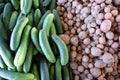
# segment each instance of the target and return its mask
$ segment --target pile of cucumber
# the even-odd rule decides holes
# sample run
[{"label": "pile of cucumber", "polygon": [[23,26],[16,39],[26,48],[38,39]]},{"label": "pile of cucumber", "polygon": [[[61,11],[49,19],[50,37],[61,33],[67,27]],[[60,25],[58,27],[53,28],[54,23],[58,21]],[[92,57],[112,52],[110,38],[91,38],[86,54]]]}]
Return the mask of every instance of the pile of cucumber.
[{"label": "pile of cucumber", "polygon": [[69,70],[68,66],[69,56],[69,49],[70,45],[66,45],[63,41],[58,35],[63,33],[62,25],[58,14],[56,10],[55,11],[56,4],[56,0],[0,0],[0,80],[6,80],[4,79],[11,80],[70,80]]}]

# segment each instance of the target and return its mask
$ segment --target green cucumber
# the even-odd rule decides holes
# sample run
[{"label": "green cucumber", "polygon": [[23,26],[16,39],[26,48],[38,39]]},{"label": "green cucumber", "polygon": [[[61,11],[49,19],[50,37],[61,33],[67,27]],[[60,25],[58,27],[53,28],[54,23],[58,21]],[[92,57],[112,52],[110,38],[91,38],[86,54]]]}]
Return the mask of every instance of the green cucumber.
[{"label": "green cucumber", "polygon": [[33,6],[34,8],[38,8],[39,6],[39,0],[32,0]]},{"label": "green cucumber", "polygon": [[5,3],[4,5],[4,3],[0,3],[0,13],[2,13],[4,8]]},{"label": "green cucumber", "polygon": [[47,35],[45,30],[40,30],[39,33],[39,43],[43,52],[45,56],[49,62],[54,63],[56,62],[56,59],[53,53],[47,38]]},{"label": "green cucumber", "polygon": [[55,25],[52,21],[52,23],[50,27],[50,32],[49,30],[50,34],[49,32],[50,35],[58,33],[56,31]]},{"label": "green cucumber", "polygon": [[33,50],[34,48],[32,43],[30,43],[28,48],[25,60],[23,66],[23,70],[26,74],[27,73],[29,72],[31,67],[32,61]]},{"label": "green cucumber", "polygon": [[37,29],[40,30],[42,28],[44,20],[49,13],[51,13],[51,11],[49,9],[48,12],[47,10],[43,16],[42,16],[40,21],[39,22],[37,26]]},{"label": "green cucumber", "polygon": [[53,21],[54,17],[55,16],[51,13],[49,14],[48,14],[44,20],[43,25],[42,29],[43,27],[44,31],[45,29],[48,37],[49,35],[49,33],[50,27]]},{"label": "green cucumber", "polygon": [[56,44],[59,50],[60,56],[61,65],[66,65],[68,63],[69,59],[68,50],[66,44],[62,41],[64,40],[62,40],[55,34],[53,34],[52,37],[53,40]]},{"label": "green cucumber", "polygon": [[40,6],[39,7],[43,15],[47,10],[47,8],[43,6],[43,1],[45,0],[39,0]]},{"label": "green cucumber", "polygon": [[13,11],[10,19],[9,25],[9,29],[12,31],[17,21],[18,16],[18,12],[17,11]]},{"label": "green cucumber", "polygon": [[51,2],[53,1],[51,0],[44,0],[43,2],[43,6],[47,7],[50,3]]},{"label": "green cucumber", "polygon": [[12,12],[12,5],[10,3],[6,3],[3,11],[3,21],[6,28],[8,29],[8,27],[10,19]]},{"label": "green cucumber", "polygon": [[21,19],[26,17],[26,15],[21,12],[20,12],[17,19],[17,22],[21,20]]},{"label": "green cucumber", "polygon": [[47,62],[43,56],[40,60],[40,72],[41,80],[49,80],[49,76],[50,78],[49,73],[49,72],[47,64]]},{"label": "green cucumber", "polygon": [[39,36],[39,32],[34,26],[31,31],[31,38],[34,45],[38,51],[42,54],[43,53],[39,44],[39,38],[38,38]]},{"label": "green cucumber", "polygon": [[49,6],[49,9],[52,10],[56,8],[56,0],[52,0]]},{"label": "green cucumber", "polygon": [[33,80],[34,79],[34,75],[31,73],[22,73],[10,71],[4,69],[0,69],[0,77],[11,80]]},{"label": "green cucumber", "polygon": [[19,4],[20,6],[19,1],[20,0],[10,0],[15,10],[18,10],[19,8]]},{"label": "green cucumber", "polygon": [[52,65],[49,70],[50,80],[56,80],[54,79],[55,75],[55,67],[56,66]]},{"label": "green cucumber", "polygon": [[34,25],[37,26],[40,20],[42,15],[40,9],[36,9],[34,13]]},{"label": "green cucumber", "polygon": [[52,11],[54,15],[54,21],[56,28],[57,34],[62,34],[63,33],[63,29],[61,21],[57,11],[54,9]]},{"label": "green cucumber", "polygon": [[60,59],[58,58],[55,64],[55,80],[62,80],[62,67],[60,61]]},{"label": "green cucumber", "polygon": [[27,52],[29,41],[30,37],[30,33],[31,27],[30,25],[27,25],[24,30],[23,33],[22,39],[19,47],[16,53],[14,60],[14,64],[17,68],[18,71],[19,69],[23,64],[24,63]]},{"label": "green cucumber", "polygon": [[33,19],[34,11],[32,9],[31,11],[27,16],[29,20],[27,25],[33,26]]},{"label": "green cucumber", "polygon": [[30,11],[32,7],[32,0],[27,1],[29,0],[20,0],[20,5],[21,3],[20,8],[23,14],[28,14]]},{"label": "green cucumber", "polygon": [[6,66],[4,62],[1,57],[0,55],[0,68],[6,68]]},{"label": "green cucumber", "polygon": [[36,64],[33,64],[32,68],[32,72],[34,75],[34,79],[32,80],[40,80],[38,71],[37,66]]},{"label": "green cucumber", "polygon": [[69,70],[67,65],[66,65],[62,67],[62,70],[63,74],[62,72],[63,76],[63,80],[70,80],[70,75]]},{"label": "green cucumber", "polygon": [[22,35],[23,30],[28,22],[29,21],[28,18],[25,17],[23,18],[18,21],[17,22],[15,26],[11,35],[10,42],[10,46],[11,50],[16,51],[19,46],[21,37]]},{"label": "green cucumber", "polygon": [[33,51],[33,55],[37,55],[38,54],[38,50],[34,47]]}]

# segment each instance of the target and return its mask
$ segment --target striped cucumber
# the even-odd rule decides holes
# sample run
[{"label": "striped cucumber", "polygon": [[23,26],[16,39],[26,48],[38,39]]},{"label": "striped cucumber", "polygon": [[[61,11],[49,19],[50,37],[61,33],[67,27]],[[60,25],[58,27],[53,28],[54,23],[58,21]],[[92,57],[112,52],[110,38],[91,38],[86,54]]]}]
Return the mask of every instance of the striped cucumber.
[{"label": "striped cucumber", "polygon": [[6,3],[3,11],[3,21],[6,28],[8,28],[9,23],[12,12],[12,5],[10,3]]},{"label": "striped cucumber", "polygon": [[55,34],[53,34],[52,37],[53,40],[56,44],[59,50],[60,56],[61,65],[66,65],[68,63],[69,59],[68,50],[66,44],[62,41],[64,40],[62,40]]},{"label": "striped cucumber", "polygon": [[32,0],[27,1],[29,0],[20,0],[20,5],[21,3],[20,8],[23,14],[28,14],[30,12],[32,5]]},{"label": "striped cucumber", "polygon": [[22,73],[10,71],[4,69],[0,69],[0,77],[11,80],[33,80],[34,79],[34,75],[31,73]]},{"label": "striped cucumber", "polygon": [[49,35],[49,33],[50,27],[53,21],[54,17],[55,16],[51,13],[49,14],[48,14],[44,20],[43,25],[42,29],[43,27],[44,31],[45,29],[48,37]]},{"label": "striped cucumber", "polygon": [[39,6],[39,0],[32,0],[33,6],[34,8],[38,8]]},{"label": "striped cucumber", "polygon": [[39,38],[38,38],[39,36],[39,32],[34,26],[31,31],[31,38],[34,45],[38,51],[42,54],[43,53],[39,44]]},{"label": "striped cucumber", "polygon": [[55,67],[56,66],[52,65],[49,70],[50,80],[56,80],[54,79],[55,75]]},{"label": "striped cucumber", "polygon": [[30,43],[28,48],[25,60],[23,66],[23,70],[26,74],[27,73],[29,72],[31,67],[32,61],[33,50],[34,48],[32,43]]},{"label": "striped cucumber", "polygon": [[34,25],[37,26],[41,18],[42,14],[40,10],[41,9],[36,9],[34,13]]},{"label": "striped cucumber", "polygon": [[19,1],[20,0],[10,0],[15,10],[18,10],[19,8],[19,4],[20,6]]},{"label": "striped cucumber", "polygon": [[27,25],[33,26],[33,19],[34,11],[32,9],[31,11],[27,16],[27,17],[29,20]]},{"label": "striped cucumber", "polygon": [[57,34],[62,34],[63,33],[63,29],[61,21],[57,11],[54,9],[52,11],[54,15],[54,21],[56,28]]},{"label": "striped cucumber", "polygon": [[10,46],[11,50],[16,51],[20,43],[20,41],[22,34],[23,30],[28,22],[29,21],[28,18],[25,17],[23,18],[18,21],[17,22],[15,26],[11,35],[10,42]]},{"label": "striped cucumber", "polygon": [[17,11],[13,11],[10,19],[9,25],[9,29],[12,31],[17,21],[18,16],[18,12]]},{"label": "striped cucumber", "polygon": [[40,72],[41,80],[50,80],[49,77],[49,72],[47,64],[47,62],[43,56],[40,60]]},{"label": "striped cucumber", "polygon": [[47,7],[50,3],[51,2],[53,1],[51,0],[44,0],[43,2],[43,6]]},{"label": "striped cucumber", "polygon": [[63,80],[70,80],[70,75],[69,70],[67,65],[63,66],[62,68]]},{"label": "striped cucumber", "polygon": [[32,68],[32,72],[34,75],[34,79],[32,80],[40,80],[38,71],[37,66],[36,64],[33,64]]},{"label": "striped cucumber", "polygon": [[30,33],[31,27],[30,25],[27,25],[24,30],[23,33],[23,34],[22,38],[21,43],[16,53],[14,60],[14,64],[17,68],[19,71],[19,69],[23,64],[24,63],[27,52],[29,41],[30,37]]},{"label": "striped cucumber", "polygon": [[49,6],[49,9],[52,10],[56,8],[56,0],[52,0]]},{"label": "striped cucumber", "polygon": [[60,59],[58,58],[55,64],[55,80],[62,80],[62,67],[60,61]]},{"label": "striped cucumber", "polygon": [[44,20],[49,13],[51,13],[51,11],[49,10],[45,12],[45,13],[41,18],[37,26],[37,29],[40,30],[42,28]]},{"label": "striped cucumber", "polygon": [[56,59],[52,51],[49,43],[47,37],[46,31],[44,30],[40,30],[39,33],[39,43],[43,52],[45,56],[48,60],[49,62],[54,63],[56,62]]}]

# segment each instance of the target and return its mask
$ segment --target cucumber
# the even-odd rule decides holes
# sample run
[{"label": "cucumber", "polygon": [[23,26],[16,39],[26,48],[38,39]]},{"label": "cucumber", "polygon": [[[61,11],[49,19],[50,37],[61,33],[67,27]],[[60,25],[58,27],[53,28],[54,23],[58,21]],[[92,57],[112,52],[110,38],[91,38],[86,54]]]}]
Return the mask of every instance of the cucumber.
[{"label": "cucumber", "polygon": [[6,41],[5,43],[4,41],[1,37],[0,40],[0,54],[2,58],[2,59],[7,66],[12,69],[15,69],[15,66],[13,64],[13,57],[11,52],[7,44],[6,45]]},{"label": "cucumber", "polygon": [[43,6],[47,7],[50,3],[51,2],[53,1],[49,0],[44,0],[43,2]]},{"label": "cucumber", "polygon": [[50,34],[49,32],[50,35],[58,33],[56,31],[55,25],[52,21],[52,23],[50,27],[50,32],[49,30]]},{"label": "cucumber", "polygon": [[56,8],[56,0],[52,0],[49,6],[49,9],[52,10]]},{"label": "cucumber", "polygon": [[33,6],[34,8],[38,8],[39,6],[39,0],[32,0]]},{"label": "cucumber", "polygon": [[0,69],[0,77],[11,80],[33,80],[34,79],[34,75],[31,73],[22,73],[10,71],[4,69]]},{"label": "cucumber", "polygon": [[16,51],[20,43],[20,41],[22,34],[24,28],[28,22],[29,21],[28,18],[25,17],[23,18],[18,21],[17,22],[15,26],[11,35],[10,42],[10,46],[11,50]]},{"label": "cucumber", "polygon": [[57,11],[54,9],[52,11],[54,15],[54,21],[56,28],[57,34],[62,34],[63,33],[63,29],[61,21]]},{"label": "cucumber", "polygon": [[45,0],[39,0],[40,6],[39,7],[43,15],[47,10],[47,8],[43,6],[43,1]]},{"label": "cucumber", "polygon": [[34,47],[33,51],[33,55],[37,55],[38,54],[38,50]]},{"label": "cucumber", "polygon": [[40,30],[42,28],[44,20],[49,13],[51,13],[51,11],[49,9],[48,12],[47,10],[43,16],[42,16],[40,21],[39,22],[37,26],[37,29]]},{"label": "cucumber", "polygon": [[43,25],[43,29],[46,30],[47,36],[49,36],[49,33],[50,27],[53,21],[54,17],[55,16],[51,13],[49,14],[48,14],[44,20]]},{"label": "cucumber", "polygon": [[18,16],[18,12],[17,11],[13,11],[10,19],[9,26],[10,31],[12,31],[17,21]]},{"label": "cucumber", "polygon": [[50,80],[56,80],[54,79],[55,75],[55,67],[56,66],[52,65],[49,70]]},{"label": "cucumber", "polygon": [[19,9],[19,5],[20,5],[18,0],[10,0],[15,10],[18,10]]},{"label": "cucumber", "polygon": [[17,22],[21,20],[21,19],[26,17],[26,15],[21,12],[20,12],[17,19]]},{"label": "cucumber", "polygon": [[22,39],[19,47],[16,53],[14,60],[14,64],[17,68],[18,72],[19,70],[19,69],[23,64],[24,63],[27,52],[29,41],[30,37],[30,33],[31,27],[30,25],[27,25],[24,30],[23,33]]},{"label": "cucumber", "polygon": [[29,20],[27,25],[33,26],[33,19],[34,11],[32,9],[31,11],[27,16],[27,17]]},{"label": "cucumber", "polygon": [[40,30],[39,33],[39,43],[44,54],[48,61],[52,63],[55,63],[56,59],[52,51],[49,43],[47,37],[46,31],[44,30]]},{"label": "cucumber", "polygon": [[34,45],[38,51],[42,54],[43,53],[41,48],[39,44],[39,37],[38,39],[39,35],[39,32],[34,26],[31,31],[31,38]]},{"label": "cucumber", "polygon": [[60,56],[61,65],[66,65],[68,63],[69,59],[68,50],[66,44],[62,41],[64,40],[62,40],[55,34],[53,34],[52,37],[53,40],[56,44],[59,50]]},{"label": "cucumber", "polygon": [[40,20],[42,15],[40,9],[36,9],[34,13],[34,25],[37,26]]},{"label": "cucumber", "polygon": [[23,66],[23,71],[26,73],[28,73],[30,70],[32,62],[32,58],[33,50],[34,48],[32,43],[30,43],[28,48],[25,60]]},{"label": "cucumber", "polygon": [[4,8],[5,3],[4,5],[4,3],[0,3],[0,13],[2,13]]},{"label": "cucumber", "polygon": [[20,8],[23,14],[28,14],[30,12],[32,5],[32,0],[27,1],[29,0],[20,0],[20,5],[21,3]]},{"label": "cucumber", "polygon": [[1,57],[0,55],[0,68],[6,68],[6,66],[4,62]]},{"label": "cucumber", "polygon": [[62,67],[62,70],[63,74],[62,72],[63,76],[63,80],[70,80],[70,76],[68,66],[66,65]]},{"label": "cucumber", "polygon": [[3,21],[6,28],[8,29],[8,27],[10,19],[12,12],[12,5],[10,3],[6,3],[3,11]]},{"label": "cucumber", "polygon": [[55,64],[55,80],[62,80],[62,67],[60,61],[60,59],[58,58]]},{"label": "cucumber", "polygon": [[34,79],[32,80],[40,80],[38,71],[37,66],[36,64],[33,64],[32,68],[32,72],[34,75]]},{"label": "cucumber", "polygon": [[49,72],[47,64],[47,62],[43,56],[40,60],[40,72],[41,80],[50,80],[49,77]]}]

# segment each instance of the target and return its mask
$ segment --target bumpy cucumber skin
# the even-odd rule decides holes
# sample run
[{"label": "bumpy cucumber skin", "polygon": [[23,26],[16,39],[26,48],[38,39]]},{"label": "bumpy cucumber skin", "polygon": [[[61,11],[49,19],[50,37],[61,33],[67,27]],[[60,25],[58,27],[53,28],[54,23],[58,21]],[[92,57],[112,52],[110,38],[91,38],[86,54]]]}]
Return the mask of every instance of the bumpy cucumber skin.
[{"label": "bumpy cucumber skin", "polygon": [[70,76],[69,69],[67,65],[66,65],[62,67],[63,76],[63,80],[70,80]]},{"label": "bumpy cucumber skin", "polygon": [[12,13],[9,24],[9,29],[12,31],[17,21],[18,16],[18,12],[16,11],[12,12]]},{"label": "bumpy cucumber skin", "polygon": [[28,14],[30,12],[32,5],[32,0],[27,1],[29,0],[20,0],[20,5],[21,3],[20,8],[23,14]]},{"label": "bumpy cucumber skin", "polygon": [[49,72],[47,64],[47,60],[46,62],[45,58],[41,58],[40,61],[40,70],[41,80],[49,80]]},{"label": "bumpy cucumber skin", "polygon": [[9,3],[7,3],[4,8],[3,13],[3,21],[5,25],[6,28],[8,28],[9,22],[12,12],[12,5]]},{"label": "bumpy cucumber skin", "polygon": [[63,29],[61,21],[59,16],[56,10],[54,8],[52,11],[54,15],[54,21],[56,28],[57,34],[62,34],[63,33]]},{"label": "bumpy cucumber skin", "polygon": [[30,37],[30,33],[31,27],[30,25],[27,25],[24,30],[23,33],[23,34],[22,38],[21,43],[16,53],[14,60],[14,64],[17,68],[19,71],[19,69],[23,64],[24,63],[27,52],[29,41]]},{"label": "bumpy cucumber skin", "polygon": [[60,59],[58,58],[55,64],[55,80],[62,80],[62,67],[60,61]]},{"label": "bumpy cucumber skin", "polygon": [[44,30],[40,30],[39,33],[39,42],[42,50],[45,56],[48,60],[49,62],[54,63],[55,63],[56,59],[52,51],[49,43],[47,37],[46,31]]},{"label": "bumpy cucumber skin", "polygon": [[34,79],[34,75],[30,73],[22,73],[10,71],[4,69],[0,69],[0,76],[6,79],[13,80],[33,80]]},{"label": "bumpy cucumber skin", "polygon": [[43,54],[42,50],[39,44],[39,37],[38,39],[39,35],[39,32],[34,26],[31,31],[31,38],[34,45],[38,51],[42,54]]},{"label": "bumpy cucumber skin", "polygon": [[38,8],[39,6],[39,0],[32,0],[33,4],[33,6],[34,8]]},{"label": "bumpy cucumber skin", "polygon": [[31,42],[28,48],[25,60],[23,66],[23,70],[26,74],[27,73],[29,72],[31,67],[32,61],[33,50],[34,48],[32,43]]},{"label": "bumpy cucumber skin", "polygon": [[42,16],[40,21],[39,22],[37,26],[37,29],[40,30],[42,28],[44,20],[49,13],[51,13],[51,11],[49,9],[48,12],[47,10],[43,16]]},{"label": "bumpy cucumber skin", "polygon": [[63,41],[63,40],[60,39],[57,35],[53,34],[52,37],[53,40],[56,44],[59,50],[60,56],[61,65],[66,65],[68,63],[69,59],[68,51],[67,47]]},{"label": "bumpy cucumber skin", "polygon": [[16,51],[20,43],[20,41],[22,34],[23,30],[28,22],[29,21],[28,18],[24,18],[26,17],[22,18],[19,22],[18,20],[15,26],[11,35],[10,42],[10,46],[11,50]]},{"label": "bumpy cucumber skin", "polygon": [[54,17],[55,16],[51,13],[49,14],[48,14],[44,20],[43,25],[43,29],[46,30],[47,36],[49,36],[49,33],[50,27],[53,21]]},{"label": "bumpy cucumber skin", "polygon": [[13,5],[15,10],[18,10],[19,9],[19,5],[20,5],[18,0],[10,0],[12,4]]}]

